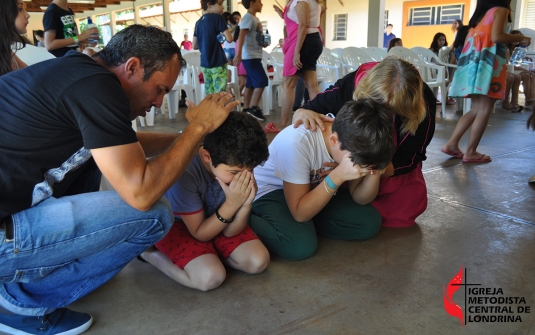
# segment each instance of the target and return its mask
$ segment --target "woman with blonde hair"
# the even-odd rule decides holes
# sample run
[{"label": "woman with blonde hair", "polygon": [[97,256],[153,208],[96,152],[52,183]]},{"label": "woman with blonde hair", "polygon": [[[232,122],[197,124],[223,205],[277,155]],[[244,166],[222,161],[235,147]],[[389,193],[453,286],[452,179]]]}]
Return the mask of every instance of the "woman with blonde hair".
[{"label": "woman with blonde hair", "polygon": [[347,101],[368,98],[389,107],[392,112],[392,121],[394,125],[394,143],[396,150],[392,160],[383,174],[376,198],[371,204],[380,212],[383,221],[382,225],[389,227],[404,227],[413,225],[416,218],[427,208],[427,195],[426,184],[422,174],[422,163],[426,158],[426,149],[432,138],[435,130],[436,98],[431,89],[423,82],[417,69],[412,64],[391,55],[379,63],[374,62],[361,65],[357,70],[345,76],[324,92],[319,94],[295,113],[293,118],[294,128],[303,123],[307,129],[314,131],[319,127],[324,130],[324,122],[333,122],[332,118],[325,115],[331,113],[334,117]]}]

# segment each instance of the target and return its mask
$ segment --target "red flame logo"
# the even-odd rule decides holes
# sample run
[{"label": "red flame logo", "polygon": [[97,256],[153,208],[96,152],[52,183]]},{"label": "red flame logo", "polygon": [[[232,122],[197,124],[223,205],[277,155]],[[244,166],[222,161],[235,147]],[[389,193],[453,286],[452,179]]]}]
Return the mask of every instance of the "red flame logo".
[{"label": "red flame logo", "polygon": [[445,288],[444,293],[444,307],[447,313],[452,316],[459,318],[464,328],[463,313],[462,308],[458,305],[457,305],[453,299],[453,294],[462,286],[453,284],[462,284],[463,276],[463,267],[461,266],[459,272],[453,277]]}]

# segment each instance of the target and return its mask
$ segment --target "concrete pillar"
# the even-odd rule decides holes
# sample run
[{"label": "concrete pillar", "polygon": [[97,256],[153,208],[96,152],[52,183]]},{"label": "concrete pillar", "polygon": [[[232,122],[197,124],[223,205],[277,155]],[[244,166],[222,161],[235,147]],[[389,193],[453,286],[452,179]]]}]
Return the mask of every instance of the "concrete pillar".
[{"label": "concrete pillar", "polygon": [[117,31],[116,30],[116,19],[115,12],[111,12],[109,13],[110,17],[110,27],[112,36],[114,36],[115,35]]},{"label": "concrete pillar", "polygon": [[513,28],[515,29],[522,28],[521,24],[523,24],[521,18],[521,17],[523,10],[523,1],[521,0],[512,0],[510,5],[512,10],[512,14],[511,12],[513,23]]},{"label": "concrete pillar", "polygon": [[164,31],[171,32],[171,22],[169,4],[170,0],[163,0],[162,5],[163,3],[163,20],[164,24],[163,29]]},{"label": "concrete pillar", "polygon": [[368,31],[367,46],[371,46],[382,47],[384,38],[384,20],[385,4],[386,0],[368,0]]},{"label": "concrete pillar", "polygon": [[134,10],[134,22],[135,24],[139,24],[141,23],[140,16],[140,12],[139,8],[141,7],[137,6],[134,5],[133,12]]}]

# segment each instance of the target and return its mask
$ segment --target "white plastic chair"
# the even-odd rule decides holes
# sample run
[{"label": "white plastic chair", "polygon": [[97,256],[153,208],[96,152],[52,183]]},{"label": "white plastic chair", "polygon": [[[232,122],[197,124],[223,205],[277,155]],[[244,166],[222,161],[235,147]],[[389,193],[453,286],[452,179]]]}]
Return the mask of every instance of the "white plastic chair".
[{"label": "white plastic chair", "polygon": [[[282,83],[283,74],[284,62],[284,55],[281,49],[280,53],[279,51],[272,51],[270,55],[271,56],[270,60],[270,64],[274,67],[275,76],[276,78],[281,80]],[[282,104],[282,84],[277,87],[277,96],[278,106],[280,107]],[[273,110],[273,105],[272,108]]]},{"label": "white plastic chair", "polygon": [[373,58],[367,53],[363,49],[355,47],[346,47],[343,51],[342,60],[342,64],[344,69],[343,72],[343,76],[355,70],[363,64],[365,63],[374,62]]},{"label": "white plastic chair", "polygon": [[332,49],[332,52],[340,58],[338,59],[342,59],[343,54],[343,50],[345,49],[342,48],[336,48]]},{"label": "white plastic chair", "polygon": [[[138,117],[140,124],[141,127],[145,127],[145,125],[150,126],[154,126],[154,119],[155,111],[156,107],[152,106],[149,112],[147,112],[145,117],[140,116]],[[137,126],[136,124],[136,128],[137,130]]]},{"label": "white plastic chair", "polygon": [[[450,64],[448,61],[444,61],[441,57],[436,55],[430,50],[426,48],[422,47],[414,47],[410,49],[415,52],[421,59],[428,63],[445,66],[445,67],[454,69],[458,67],[454,64]],[[446,73],[446,79],[449,79],[449,76],[447,70]],[[445,52],[441,50],[443,54]],[[442,57],[446,57],[448,56],[444,56]],[[445,50],[448,51],[448,49]]]},{"label": "white plastic chair", "polygon": [[[227,88],[233,89],[232,90],[236,100],[240,99],[239,79],[238,72],[238,68],[234,66],[228,65],[227,68],[231,73],[231,76],[230,81],[227,82]],[[237,110],[240,111],[242,110],[241,104],[237,105]]]},{"label": "white plastic chair", "polygon": [[182,57],[186,60],[188,69],[188,75],[184,75],[184,84],[190,85],[193,87],[195,96],[195,102],[198,103],[205,98],[204,84],[200,82],[199,76],[202,72],[201,73],[200,58],[200,52],[189,52]]},{"label": "white plastic chair", "polygon": [[338,79],[342,78],[342,65],[341,61],[338,57],[334,56],[331,50],[327,48],[324,48],[318,60],[316,69],[318,81],[319,91],[322,92],[327,88],[335,83]]},{"label": "white plastic chair", "polygon": [[[450,73],[450,69],[454,70],[457,66],[448,62],[450,61],[443,61],[440,57],[436,55],[430,50],[426,48],[422,47],[414,47],[410,49],[417,53],[420,58],[426,62],[432,64],[441,65],[446,67],[445,75],[447,82],[447,88],[451,82]],[[436,72],[429,70],[428,76],[432,78],[436,77]],[[438,95],[438,88],[434,88],[435,95]],[[447,58],[447,55],[442,57]]]},{"label": "white plastic chair", "polygon": [[384,58],[388,57],[388,52],[382,48],[376,47],[367,47],[363,49],[377,62],[378,62],[382,61]]},{"label": "white plastic chair", "polygon": [[[394,55],[413,64],[419,71],[423,81],[431,88],[440,87],[441,91],[441,97],[443,102],[441,106],[442,110],[441,114],[444,119],[446,116],[446,94],[447,90],[445,74],[445,66],[427,63],[419,57],[417,53],[407,48],[398,46],[393,48],[389,52],[390,55]],[[430,79],[429,73],[434,71],[436,71],[436,77]]]},{"label": "white plastic chair", "polygon": [[186,67],[184,70],[184,76],[178,78],[175,84],[169,93],[166,95],[167,99],[168,110],[170,119],[175,118],[178,113],[180,96],[183,89],[186,94],[187,98],[196,104],[200,102],[200,100],[197,100],[194,93],[194,86],[190,82],[186,82],[186,78],[190,77],[190,73],[192,70],[192,68]]},{"label": "white plastic chair", "polygon": [[[265,115],[269,115],[271,109],[273,109],[273,100],[275,97],[275,89],[282,85],[282,71],[275,71],[270,73],[267,69],[268,65],[276,64],[277,62],[273,58],[267,51],[263,50],[263,55],[262,62],[265,72],[268,77],[268,85],[264,90],[262,97],[263,112]],[[273,79],[269,79],[270,76],[273,76]]]}]

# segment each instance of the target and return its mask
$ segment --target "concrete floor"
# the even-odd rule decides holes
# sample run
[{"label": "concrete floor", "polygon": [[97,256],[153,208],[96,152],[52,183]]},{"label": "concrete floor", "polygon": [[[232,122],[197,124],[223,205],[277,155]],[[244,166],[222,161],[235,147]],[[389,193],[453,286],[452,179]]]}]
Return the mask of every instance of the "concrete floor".
[{"label": "concrete floor", "polygon": [[[135,260],[104,286],[72,305],[73,309],[91,313],[96,320],[87,335],[105,334],[535,334],[535,185],[528,184],[528,178],[535,174],[535,133],[527,130],[525,124],[528,113],[511,114],[499,108],[491,118],[479,149],[493,158],[490,164],[462,164],[459,159],[451,159],[439,151],[452,132],[458,118],[454,107],[449,106],[446,120],[437,117],[435,137],[428,148],[428,158],[424,165],[424,175],[428,185],[429,203],[427,211],[419,217],[414,227],[402,229],[383,228],[375,238],[362,242],[349,242],[321,238],[317,253],[307,260],[295,262],[273,257],[268,269],[262,275],[249,275],[229,269],[226,280],[221,287],[210,292],[200,292],[179,285],[148,264]],[[479,288],[501,288],[503,294],[492,297],[525,297],[525,303],[493,306],[508,306],[515,310],[513,314],[467,312],[471,305],[464,299],[475,295],[465,293],[465,285],[452,297],[473,321],[484,315],[519,315],[522,322],[469,322],[463,327],[459,319],[447,314],[444,307],[444,288],[462,266],[469,278],[463,278],[463,284],[480,284]],[[140,131],[177,132],[185,126],[184,110],[171,121],[166,115],[156,115],[156,126],[139,128]],[[517,313],[518,306],[532,308],[529,314]],[[281,111],[273,111],[268,120],[275,120]],[[466,148],[466,136],[460,148]]]}]

